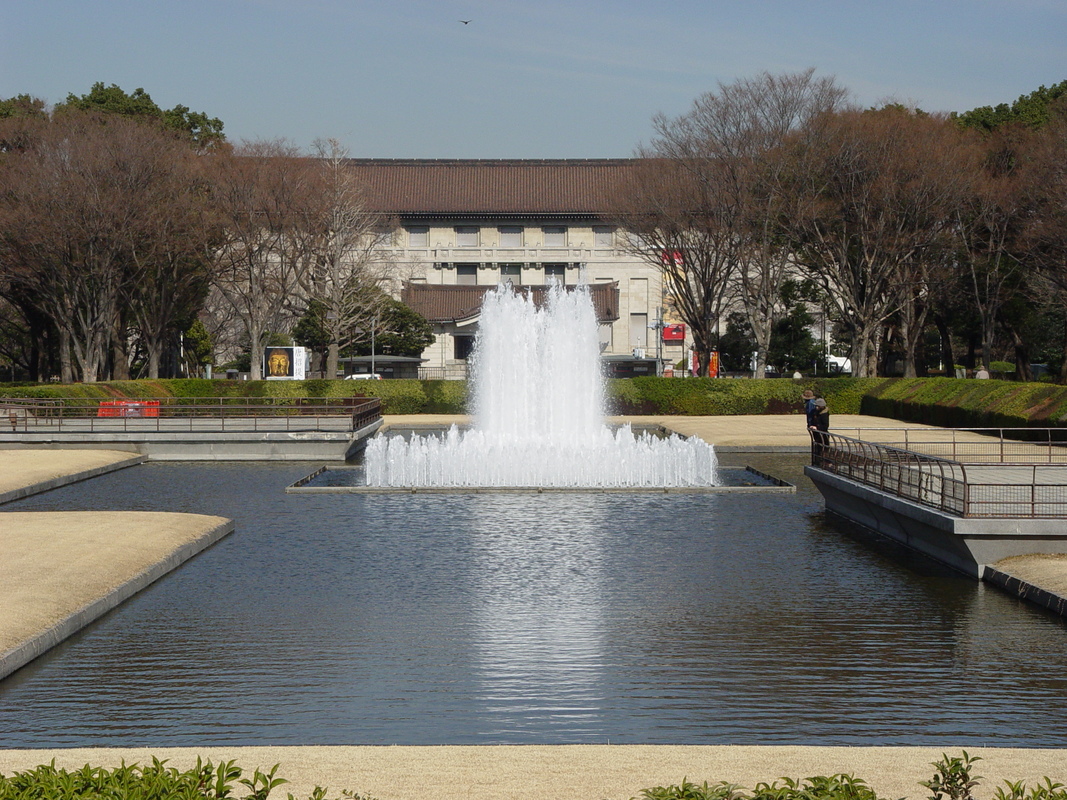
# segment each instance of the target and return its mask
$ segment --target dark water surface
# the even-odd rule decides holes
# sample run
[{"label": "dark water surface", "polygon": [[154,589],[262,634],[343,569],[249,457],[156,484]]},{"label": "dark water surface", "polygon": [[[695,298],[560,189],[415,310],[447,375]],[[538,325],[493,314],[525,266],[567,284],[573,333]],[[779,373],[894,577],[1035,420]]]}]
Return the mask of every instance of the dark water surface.
[{"label": "dark water surface", "polygon": [[152,509],[220,514],[236,519],[236,532],[39,660],[0,682],[0,747],[217,745],[224,744],[743,743],[1067,746],[1067,627],[1061,619],[915,559],[834,530],[822,523],[820,498],[800,474],[801,456],[730,457],[801,485],[797,495],[284,495],[283,488],[319,464],[149,464],[8,505],[7,510]]}]

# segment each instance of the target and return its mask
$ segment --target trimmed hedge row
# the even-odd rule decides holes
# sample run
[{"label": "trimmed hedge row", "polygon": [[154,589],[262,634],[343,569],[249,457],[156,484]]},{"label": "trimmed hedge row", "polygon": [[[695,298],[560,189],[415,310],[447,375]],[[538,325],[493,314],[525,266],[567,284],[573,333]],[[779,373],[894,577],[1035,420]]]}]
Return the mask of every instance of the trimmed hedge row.
[{"label": "trimmed hedge row", "polygon": [[[1067,426],[1067,387],[1041,383],[943,378],[910,379],[854,378],[802,379],[728,379],[640,377],[607,381],[609,413],[635,415],[705,415],[802,414],[801,392],[808,388],[826,399],[833,414],[865,414],[952,427],[1040,427]],[[302,381],[239,381],[188,379],[184,380],[126,381],[89,384],[0,384],[0,396],[67,399],[73,402],[126,398],[173,397],[336,398],[363,395],[380,397],[386,414],[466,413],[467,385],[464,381],[428,381],[406,380],[364,381],[316,380]]]},{"label": "trimmed hedge row", "polygon": [[466,383],[462,381],[428,381],[406,380],[368,381],[318,380],[298,381],[249,381],[186,379],[118,381],[83,384],[0,384],[0,396],[68,400],[73,403],[121,398],[137,399],[152,398],[285,398],[294,397],[337,398],[357,396],[381,397],[383,403],[383,412],[388,414],[463,413],[466,402]]},{"label": "trimmed hedge row", "polygon": [[627,379],[616,379],[608,381],[608,400],[612,414],[714,415],[785,414],[803,414],[802,390],[811,388],[818,396],[825,397],[832,413],[856,414],[866,393],[888,379],[863,379],[843,378],[821,379],[732,379],[639,377]]},{"label": "trimmed hedge row", "polygon": [[942,378],[895,379],[870,388],[862,398],[861,413],[950,427],[1057,427],[1067,425],[1067,387],[1042,383],[1021,383],[1009,381]]}]

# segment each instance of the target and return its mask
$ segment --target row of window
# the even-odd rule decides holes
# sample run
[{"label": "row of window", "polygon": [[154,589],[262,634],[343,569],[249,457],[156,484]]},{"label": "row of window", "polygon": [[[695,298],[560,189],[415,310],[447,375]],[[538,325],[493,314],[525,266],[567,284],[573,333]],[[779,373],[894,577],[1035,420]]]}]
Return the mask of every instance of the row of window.
[{"label": "row of window", "polygon": [[[499,226],[497,230],[498,234],[498,248],[522,248],[526,239],[526,229],[521,226]],[[542,247],[568,247],[568,228],[564,226],[541,226]],[[454,226],[456,247],[479,247],[482,236],[482,229],[477,226]],[[407,230],[408,238],[408,246],[414,248],[430,246],[428,226],[409,226]],[[594,247],[612,247],[614,242],[614,229],[606,225],[593,227]]]},{"label": "row of window", "polygon": [[[534,282],[547,284],[554,281],[562,283],[566,283],[566,263],[547,263],[542,265],[544,281],[536,280]],[[460,285],[478,285],[478,264],[456,264],[456,283]],[[514,285],[522,285],[523,264],[500,264],[499,269],[499,283],[509,281]],[[535,268],[526,264],[525,269],[528,271]]]}]

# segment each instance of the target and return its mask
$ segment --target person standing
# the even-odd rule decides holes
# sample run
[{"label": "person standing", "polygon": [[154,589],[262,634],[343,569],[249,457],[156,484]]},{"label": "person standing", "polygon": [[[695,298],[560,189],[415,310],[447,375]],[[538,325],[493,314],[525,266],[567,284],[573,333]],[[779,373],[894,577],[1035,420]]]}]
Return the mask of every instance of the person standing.
[{"label": "person standing", "polygon": [[812,410],[808,417],[808,426],[812,441],[812,466],[820,466],[820,460],[828,442],[827,434],[829,426],[830,416],[826,401],[822,398],[817,398],[812,401]]}]

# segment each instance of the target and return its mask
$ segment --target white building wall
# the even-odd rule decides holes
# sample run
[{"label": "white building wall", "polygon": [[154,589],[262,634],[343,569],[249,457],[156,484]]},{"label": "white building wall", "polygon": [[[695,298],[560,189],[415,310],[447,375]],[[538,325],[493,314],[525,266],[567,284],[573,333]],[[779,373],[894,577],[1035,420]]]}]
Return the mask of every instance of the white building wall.
[{"label": "white building wall", "polygon": [[[400,229],[395,237],[394,256],[403,280],[422,281],[437,285],[454,285],[470,278],[459,274],[458,265],[475,265],[474,278],[478,285],[494,285],[510,277],[502,274],[501,265],[521,264],[520,284],[525,285],[543,285],[547,282],[544,264],[562,265],[566,285],[574,285],[584,278],[589,283],[618,282],[620,293],[618,319],[602,331],[601,338],[606,355],[628,355],[633,349],[634,327],[642,317],[645,325],[644,346],[647,355],[654,356],[660,331],[647,328],[658,321],[662,302],[662,284],[659,269],[647,259],[638,256],[621,246],[620,232],[586,222],[571,224],[560,222],[545,223],[532,219],[500,222],[471,222],[460,220],[453,222],[413,223]],[[423,354],[429,367],[456,368],[462,366],[454,358],[453,334],[465,331],[437,330],[437,342]],[[521,246],[502,246],[500,229],[502,227],[522,227]],[[563,244],[545,243],[545,226],[566,228]],[[661,347],[660,353],[677,361],[684,355],[685,345],[673,345]],[[477,227],[474,244],[462,245],[456,228]],[[411,235],[416,229],[426,229],[424,234]]]}]

